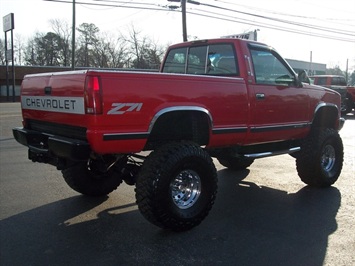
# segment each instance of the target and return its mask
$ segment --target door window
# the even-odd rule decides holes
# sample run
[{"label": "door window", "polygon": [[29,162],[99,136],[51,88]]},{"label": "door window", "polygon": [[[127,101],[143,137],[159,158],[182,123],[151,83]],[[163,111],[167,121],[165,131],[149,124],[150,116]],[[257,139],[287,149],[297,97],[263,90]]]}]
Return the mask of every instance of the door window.
[{"label": "door window", "polygon": [[274,85],[281,85],[290,86],[291,84],[295,84],[295,77],[293,73],[287,68],[279,58],[270,51],[266,50],[257,50],[251,49],[251,52],[255,75],[257,84]]}]

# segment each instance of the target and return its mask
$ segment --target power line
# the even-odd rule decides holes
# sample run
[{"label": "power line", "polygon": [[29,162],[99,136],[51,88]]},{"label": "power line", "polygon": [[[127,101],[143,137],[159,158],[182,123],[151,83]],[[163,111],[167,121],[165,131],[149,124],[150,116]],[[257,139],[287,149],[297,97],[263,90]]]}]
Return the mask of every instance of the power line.
[{"label": "power line", "polygon": [[188,11],[187,12],[187,13],[195,15],[200,16],[226,21],[238,23],[245,24],[253,26],[262,27],[277,30],[281,30],[285,32],[295,33],[298,34],[310,36],[323,38],[341,41],[350,42],[355,42],[355,40],[351,39],[322,34],[314,33],[287,28],[266,24],[259,23],[244,19],[228,18],[225,17],[227,16],[222,17],[224,18],[213,15],[206,15],[194,12]]},{"label": "power line", "polygon": [[90,1],[97,2],[103,2],[114,3],[129,4],[140,5],[157,6],[157,4],[151,3],[141,2],[125,1],[109,0],[92,0]]},{"label": "power line", "polygon": [[232,9],[219,6],[217,6],[209,4],[204,4],[200,3],[200,5],[207,6],[213,8],[222,10],[241,14],[246,15],[263,19],[268,20],[279,22],[292,25],[320,30],[323,31],[346,35],[353,36],[355,37],[355,32],[342,30],[331,28],[326,28],[309,24],[302,23],[290,21],[288,20],[280,19],[267,16],[255,14],[247,12],[239,11]]},{"label": "power line", "polygon": [[[150,4],[142,3],[134,3],[138,6],[132,6],[124,5],[125,4],[127,4],[127,2],[117,1],[110,1],[113,2],[122,3],[124,4],[123,5],[119,4],[112,4],[98,3],[82,2],[76,1],[76,4],[85,5],[101,6],[114,7],[126,8],[135,9],[152,10],[165,11],[166,13],[167,9],[162,9],[159,5],[148,3]],[[72,4],[72,1],[62,0],[44,0],[42,1],[53,2],[63,3]],[[147,7],[139,6],[140,5],[144,5],[144,4],[148,5],[157,6],[156,8],[152,7]],[[98,0],[92,0],[95,1],[102,2],[104,1]]]},{"label": "power line", "polygon": [[[355,23],[355,19],[345,18],[346,19],[341,18],[327,17],[324,18],[312,16],[298,15],[288,13],[280,12],[274,10],[270,10],[256,7],[252,7],[245,5],[228,2],[228,1],[215,0],[213,1],[224,3],[226,4],[240,7],[253,10],[254,11],[256,10],[264,13],[271,14],[299,19],[305,19],[314,21],[318,21],[322,23],[326,22],[343,26],[346,26],[355,28]],[[346,22],[350,22],[354,23],[354,24],[344,23]],[[322,7],[324,6],[319,6]]]},{"label": "power line", "polygon": [[[190,14],[205,16],[211,18],[222,20],[226,20],[232,22],[243,23],[254,26],[259,26],[273,29],[286,31],[296,33],[309,35],[309,32],[300,30],[282,27],[276,25],[264,23],[246,19],[239,19],[232,16],[230,16],[223,14],[223,15],[219,13],[208,11],[203,10],[195,9],[196,11],[201,12],[208,13],[206,14],[202,14],[194,12],[189,11]],[[334,31],[333,33],[345,35],[349,35],[344,33]],[[327,35],[323,35],[329,38],[329,37],[333,37],[337,39],[341,37],[338,37]],[[355,41],[355,40],[350,39],[342,38],[338,40],[344,40]],[[323,36],[320,33],[318,36],[319,37]],[[324,29],[323,31],[328,32],[329,32]],[[304,28],[308,29],[310,28],[306,27]],[[355,35],[350,35],[351,36],[355,36]],[[224,17],[219,17],[222,16]]]},{"label": "power line", "polygon": [[[322,19],[329,20],[349,21],[355,21],[355,19],[351,19],[349,18],[345,19],[329,17],[327,18],[311,17],[302,15],[296,15],[288,13],[273,11],[275,10],[270,10],[256,7],[252,7],[247,5],[238,4],[234,2],[225,1],[221,0],[215,0],[213,1],[218,2],[230,5],[247,8],[248,9],[256,10],[264,12],[269,13],[287,16],[290,17],[296,17],[309,19],[324,20]],[[330,9],[322,5],[317,5],[313,2],[311,2],[307,1],[307,5],[313,5],[319,8],[323,8]],[[338,11],[350,13],[352,16],[352,11],[348,12],[350,11],[342,10],[338,9]],[[332,4],[331,10],[334,11],[334,4]]]},{"label": "power line", "polygon": [[[271,29],[311,36],[348,42],[355,42],[355,39],[350,39],[345,37],[328,35],[320,33],[312,33],[305,31],[273,25],[260,22],[252,21],[245,19],[242,20],[228,15],[199,9],[194,9],[198,12],[187,11],[188,14],[214,19],[250,25],[259,27],[263,27]],[[246,16],[250,16],[285,24],[308,29],[311,28],[318,31],[329,32],[340,35],[350,36],[351,37],[355,36],[355,32],[317,26],[311,24],[299,23],[267,16],[259,15],[247,12],[238,11],[233,9],[207,4],[205,4],[193,1],[188,1],[188,3],[197,4],[200,6],[204,6],[220,10],[242,14]],[[91,0],[100,3],[86,2],[76,2],[77,4],[88,5],[114,7],[137,9],[143,10],[179,12],[177,9],[168,9],[169,5],[160,5],[153,3],[135,2],[131,1],[103,0]],[[72,3],[71,1],[61,0],[44,0],[42,1],[68,3]],[[227,2],[223,1],[219,1],[222,2]]]}]

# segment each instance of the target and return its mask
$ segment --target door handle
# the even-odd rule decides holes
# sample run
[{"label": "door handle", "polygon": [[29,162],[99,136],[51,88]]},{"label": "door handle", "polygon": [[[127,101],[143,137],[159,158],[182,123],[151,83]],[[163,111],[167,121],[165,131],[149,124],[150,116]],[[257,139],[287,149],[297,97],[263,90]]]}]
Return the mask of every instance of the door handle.
[{"label": "door handle", "polygon": [[256,93],[256,98],[257,100],[261,100],[265,99],[265,94],[263,93]]}]

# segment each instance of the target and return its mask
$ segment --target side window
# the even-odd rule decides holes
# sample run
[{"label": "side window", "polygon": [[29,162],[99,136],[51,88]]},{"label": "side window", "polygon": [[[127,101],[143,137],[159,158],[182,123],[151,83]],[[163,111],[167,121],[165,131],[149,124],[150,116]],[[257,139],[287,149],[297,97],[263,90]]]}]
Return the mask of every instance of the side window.
[{"label": "side window", "polygon": [[182,73],[201,75],[228,76],[239,76],[239,70],[238,65],[234,51],[234,47],[230,44],[213,44],[211,45],[205,45],[190,47],[179,48],[170,50],[165,61],[162,72],[167,73]]},{"label": "side window", "polygon": [[165,61],[163,68],[163,72],[166,73],[185,73],[186,57],[187,52],[187,48],[177,48],[179,49],[174,49],[170,50]]},{"label": "side window", "polygon": [[217,44],[209,46],[208,57],[208,73],[206,74],[213,75],[223,75],[227,76],[230,75],[235,76],[239,76],[239,70],[233,46],[228,44]]},{"label": "side window", "polygon": [[339,78],[337,77],[333,77],[331,81],[331,85],[338,85],[339,83]]},{"label": "side window", "polygon": [[340,77],[333,77],[331,83],[331,85],[345,86],[347,85],[345,79],[346,78]]},{"label": "side window", "polygon": [[201,75],[206,73],[206,68],[207,50],[208,46],[200,46],[198,47],[191,47],[189,50],[188,60],[187,67],[187,73],[190,74],[199,74]]},{"label": "side window", "polygon": [[279,58],[270,51],[266,50],[257,50],[252,49],[251,52],[255,75],[256,79],[256,83],[260,84],[273,85],[280,85],[289,86],[295,83],[295,79],[294,75],[282,62]]},{"label": "side window", "polygon": [[327,85],[327,77],[318,77],[318,80],[317,85]]},{"label": "side window", "polygon": [[347,83],[345,78],[343,77],[339,77],[340,81],[339,79],[339,85],[342,86],[347,86]]}]

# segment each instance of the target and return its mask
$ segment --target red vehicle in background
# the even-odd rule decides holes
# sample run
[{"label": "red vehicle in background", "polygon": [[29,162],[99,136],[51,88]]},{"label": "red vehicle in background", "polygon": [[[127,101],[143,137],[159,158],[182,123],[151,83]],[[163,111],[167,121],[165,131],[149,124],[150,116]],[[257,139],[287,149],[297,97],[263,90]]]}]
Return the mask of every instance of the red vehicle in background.
[{"label": "red vehicle in background", "polygon": [[199,224],[208,214],[215,200],[217,191],[217,172],[211,157],[216,158],[222,165],[234,170],[246,169],[255,159],[283,154],[289,154],[295,158],[297,171],[302,181],[310,186],[319,187],[328,187],[336,182],[341,172],[343,161],[343,144],[338,132],[345,121],[340,116],[341,97],[336,91],[309,84],[305,71],[297,75],[284,59],[273,48],[261,43],[237,39],[226,38],[182,43],[169,47],[159,73],[126,72],[101,70],[86,70],[28,75],[23,80],[21,91],[23,127],[13,129],[15,140],[28,147],[28,158],[34,162],[52,164],[62,171],[64,179],[71,188],[80,193],[92,196],[103,196],[115,190],[124,180],[127,184],[136,185],[136,198],[139,209],[145,218],[157,226],[178,231],[187,230]]},{"label": "red vehicle in background", "polygon": [[347,86],[347,113],[351,112],[354,108],[355,110],[355,86]]},{"label": "red vehicle in background", "polygon": [[352,111],[353,108],[355,108],[355,87],[351,86],[347,86],[347,83],[345,77],[338,75],[315,75],[310,77],[311,80],[313,84],[322,86],[333,89],[334,90],[338,92],[341,96],[342,102],[341,107],[341,111],[343,115],[344,115]]}]

